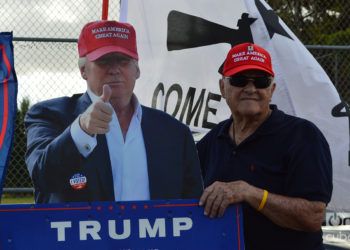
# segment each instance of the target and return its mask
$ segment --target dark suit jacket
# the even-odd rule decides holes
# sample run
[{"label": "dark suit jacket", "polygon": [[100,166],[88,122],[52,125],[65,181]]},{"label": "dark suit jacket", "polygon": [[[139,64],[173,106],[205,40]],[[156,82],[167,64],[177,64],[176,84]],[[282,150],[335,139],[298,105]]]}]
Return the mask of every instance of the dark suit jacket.
[{"label": "dark suit jacket", "polygon": [[[34,184],[35,192],[35,199],[37,203],[48,203],[82,201],[114,201],[113,181],[108,148],[105,135],[97,135],[97,145],[91,154],[85,159],[77,149],[70,133],[70,126],[77,116],[86,110],[91,103],[90,97],[86,94],[53,99],[36,104],[28,112],[25,118],[25,124],[27,131],[27,144],[26,163]],[[147,156],[150,195],[152,199],[198,198],[202,191],[202,183],[199,162],[194,142],[190,130],[184,125],[164,112],[142,106],[142,119],[141,123]],[[87,177],[87,185],[84,189],[76,190],[70,186],[69,181],[75,173],[80,173]]]}]

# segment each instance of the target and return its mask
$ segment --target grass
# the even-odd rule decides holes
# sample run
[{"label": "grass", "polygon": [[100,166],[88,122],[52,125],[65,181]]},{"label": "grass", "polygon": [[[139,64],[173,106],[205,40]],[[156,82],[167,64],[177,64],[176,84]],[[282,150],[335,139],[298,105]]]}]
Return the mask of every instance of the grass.
[{"label": "grass", "polygon": [[32,196],[27,196],[29,195],[23,196],[19,196],[4,194],[1,199],[1,204],[33,204],[34,202],[34,197]]}]

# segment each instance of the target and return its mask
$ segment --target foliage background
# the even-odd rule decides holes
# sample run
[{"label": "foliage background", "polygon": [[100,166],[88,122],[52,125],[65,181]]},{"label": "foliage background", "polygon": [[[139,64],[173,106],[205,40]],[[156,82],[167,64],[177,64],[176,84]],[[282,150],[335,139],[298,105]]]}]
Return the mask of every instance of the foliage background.
[{"label": "foliage background", "polygon": [[[266,0],[280,17],[292,30],[301,41],[306,45],[320,45],[318,46],[311,46],[310,50],[329,75],[340,94],[343,99],[348,103],[350,102],[350,94],[349,90],[350,76],[350,0],[335,0],[331,1],[323,0],[315,0],[311,1],[303,0]],[[328,47],[333,45],[333,49]]]}]

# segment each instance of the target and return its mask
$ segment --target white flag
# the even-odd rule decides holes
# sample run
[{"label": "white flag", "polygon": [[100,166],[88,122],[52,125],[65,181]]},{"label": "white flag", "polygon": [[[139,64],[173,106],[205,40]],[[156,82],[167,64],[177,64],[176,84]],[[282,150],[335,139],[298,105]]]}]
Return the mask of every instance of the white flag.
[{"label": "white flag", "polygon": [[287,113],[310,120],[318,126],[325,136],[330,146],[333,160],[333,182],[334,186],[332,200],[327,208],[336,211],[350,211],[350,196],[347,191],[350,184],[349,139],[349,117],[344,110],[349,108],[341,100],[331,81],[319,64],[293,33],[263,0],[242,0],[238,1],[226,0],[215,1],[209,0],[149,0],[145,1],[133,0],[123,0],[121,8],[121,21],[127,21],[134,25],[137,33],[138,46],[140,61],[141,76],[136,85],[135,92],[142,104],[163,110],[190,126],[193,131],[205,133],[217,123],[229,117],[230,113],[225,102],[220,95],[218,84],[219,75],[216,70],[223,62],[231,46],[244,42],[253,42],[262,46],[271,53],[277,87],[272,102],[277,104],[280,109]]}]

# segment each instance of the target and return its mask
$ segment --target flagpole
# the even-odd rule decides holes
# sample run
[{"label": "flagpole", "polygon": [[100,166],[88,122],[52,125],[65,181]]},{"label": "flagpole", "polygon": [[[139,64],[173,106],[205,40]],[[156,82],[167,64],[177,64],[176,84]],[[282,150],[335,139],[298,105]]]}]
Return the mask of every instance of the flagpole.
[{"label": "flagpole", "polygon": [[103,0],[102,11],[102,20],[107,20],[108,18],[108,10],[109,0]]}]

